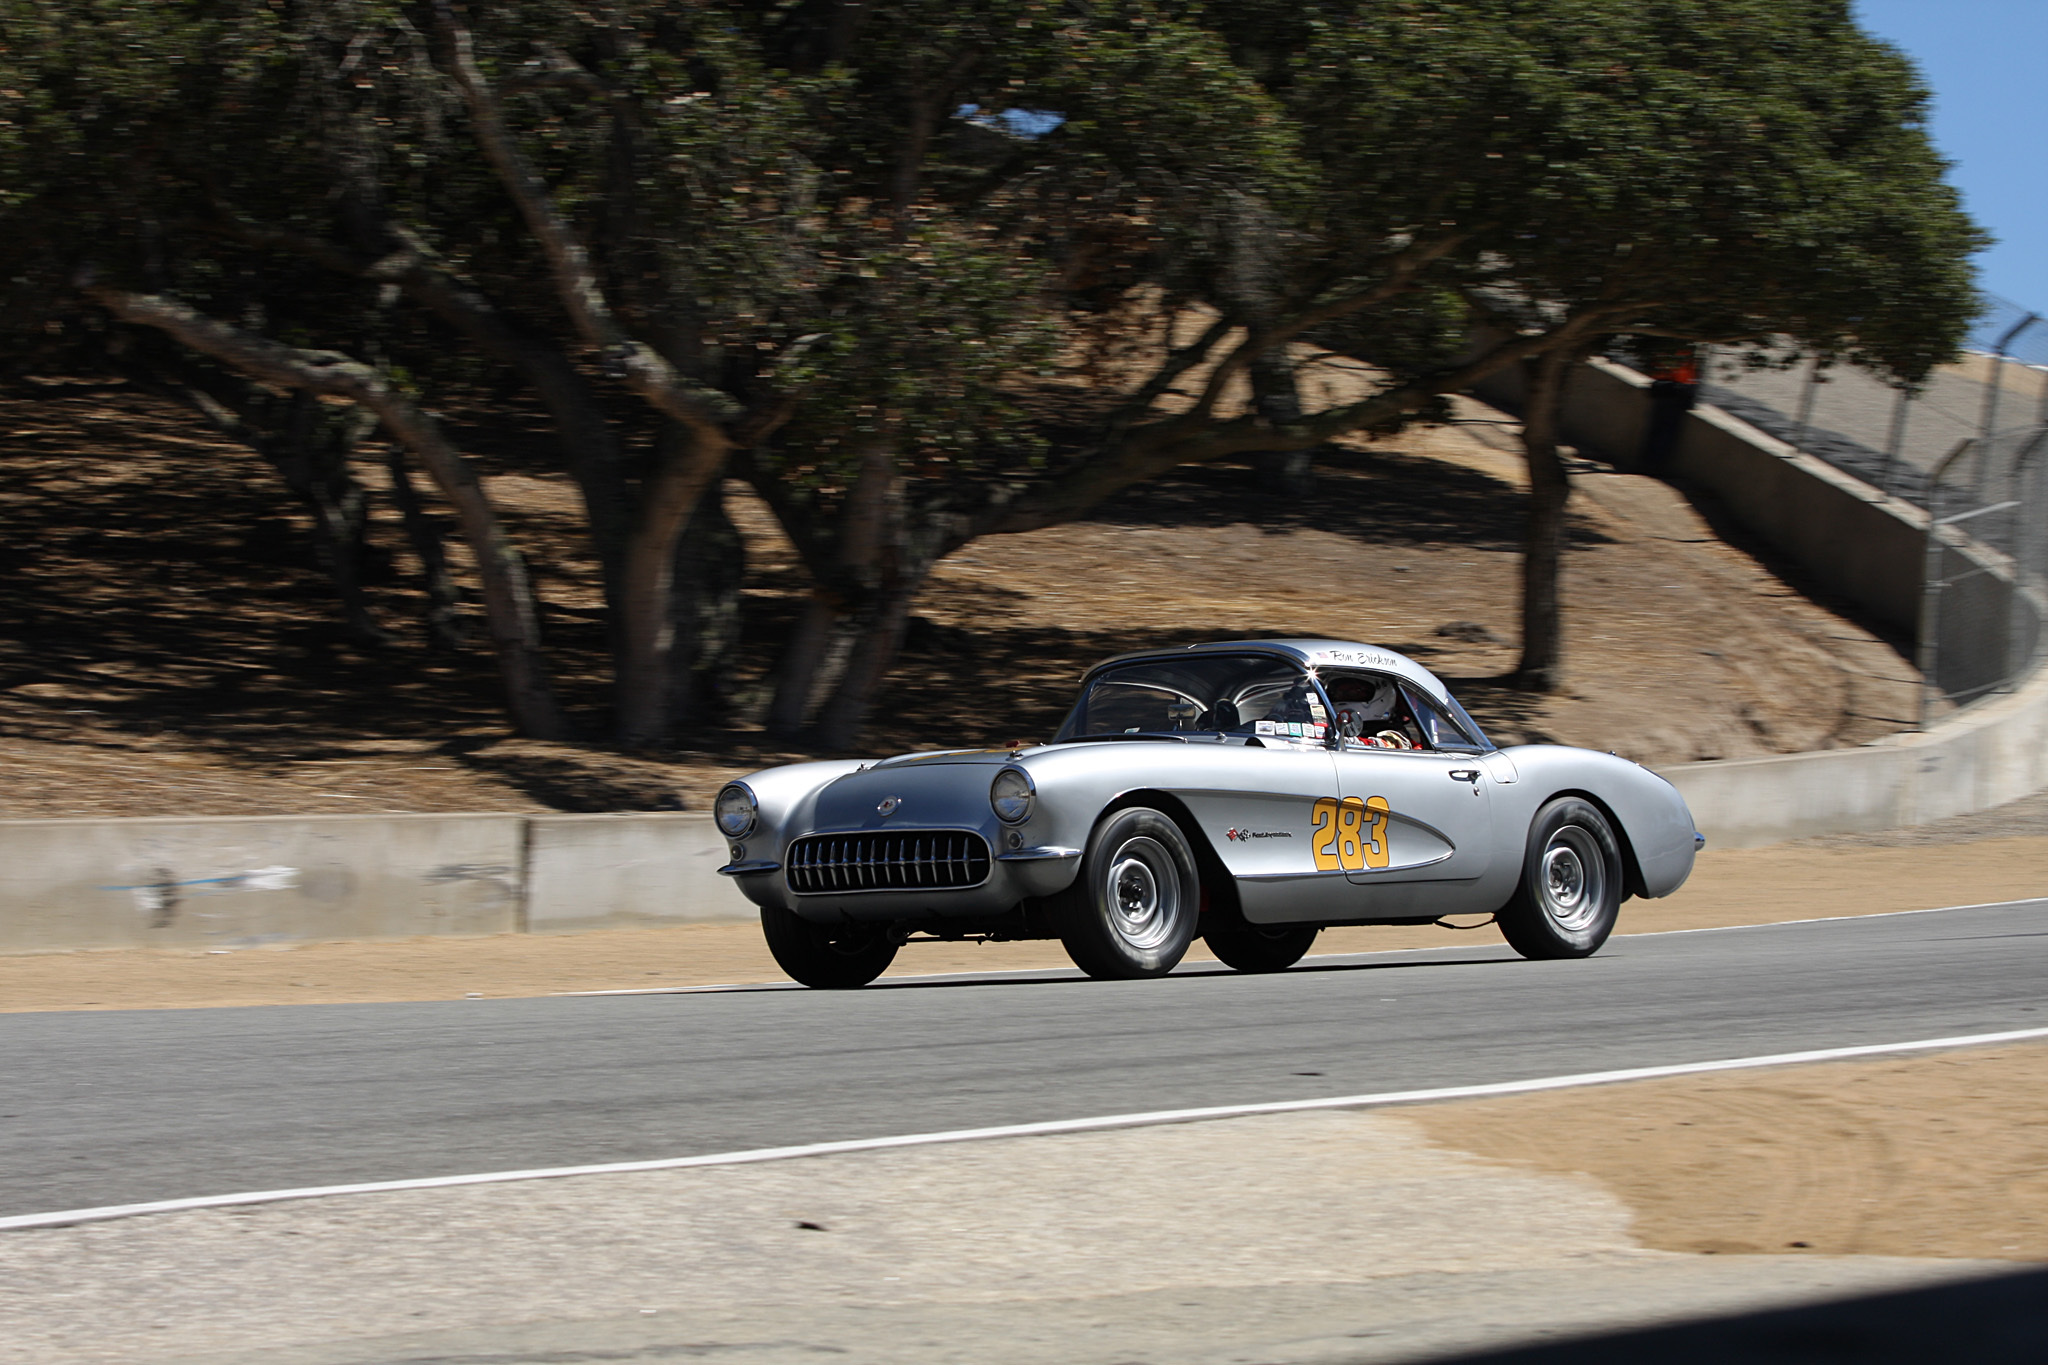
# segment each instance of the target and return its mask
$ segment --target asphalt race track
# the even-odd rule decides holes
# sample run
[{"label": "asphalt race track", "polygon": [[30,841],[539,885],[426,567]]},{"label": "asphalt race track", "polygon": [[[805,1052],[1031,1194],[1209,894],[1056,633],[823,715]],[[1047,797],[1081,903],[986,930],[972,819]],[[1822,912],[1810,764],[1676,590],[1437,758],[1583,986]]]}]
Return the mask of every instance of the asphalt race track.
[{"label": "asphalt race track", "polygon": [[1097,983],[1058,973],[929,979],[834,994],[773,987],[690,994],[233,1009],[0,1014],[0,1216],[244,1191],[628,1160],[1147,1110],[1358,1094],[2048,1026],[2048,899],[1953,911],[1621,938],[1587,962],[1527,963],[1494,946],[1315,960],[1280,976],[1244,977],[1203,966],[1154,983]]}]

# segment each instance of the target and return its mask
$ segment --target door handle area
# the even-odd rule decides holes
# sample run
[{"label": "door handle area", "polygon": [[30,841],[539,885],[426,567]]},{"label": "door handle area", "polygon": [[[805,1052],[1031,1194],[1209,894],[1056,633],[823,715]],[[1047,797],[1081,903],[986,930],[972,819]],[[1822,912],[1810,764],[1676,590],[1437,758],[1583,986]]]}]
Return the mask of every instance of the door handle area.
[{"label": "door handle area", "polygon": [[1449,775],[1453,781],[1461,781],[1476,784],[1481,776],[1481,771],[1476,769],[1454,769],[1449,771]]}]

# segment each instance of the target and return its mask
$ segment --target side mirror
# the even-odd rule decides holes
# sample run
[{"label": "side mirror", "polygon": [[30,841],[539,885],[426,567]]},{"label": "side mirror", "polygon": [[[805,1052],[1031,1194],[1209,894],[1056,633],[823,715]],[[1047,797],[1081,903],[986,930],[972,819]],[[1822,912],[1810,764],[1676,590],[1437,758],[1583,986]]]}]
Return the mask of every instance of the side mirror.
[{"label": "side mirror", "polygon": [[1357,739],[1363,730],[1365,722],[1362,716],[1356,709],[1347,706],[1338,708],[1335,715],[1337,733],[1345,740]]}]

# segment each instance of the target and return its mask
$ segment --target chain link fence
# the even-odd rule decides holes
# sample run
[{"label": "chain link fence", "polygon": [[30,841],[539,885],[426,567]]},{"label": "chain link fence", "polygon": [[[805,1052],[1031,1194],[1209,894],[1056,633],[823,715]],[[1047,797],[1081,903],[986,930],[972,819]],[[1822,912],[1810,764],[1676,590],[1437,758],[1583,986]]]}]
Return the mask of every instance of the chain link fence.
[{"label": "chain link fence", "polygon": [[1921,618],[1918,634],[1918,663],[1923,679],[1920,727],[1948,712],[2014,686],[2042,663],[2048,628],[2048,424],[2035,424],[1973,439],[1960,445],[1933,470],[1925,486],[1929,518]]},{"label": "chain link fence", "polygon": [[1996,296],[1985,296],[1985,305],[1967,338],[1965,358],[1936,372],[1918,389],[1904,390],[1866,371],[1804,359],[1789,367],[1752,369],[1736,349],[1703,349],[1698,397],[1767,433],[1890,494],[1925,508],[1932,471],[1962,442],[2014,427],[2048,424],[2048,318]]}]

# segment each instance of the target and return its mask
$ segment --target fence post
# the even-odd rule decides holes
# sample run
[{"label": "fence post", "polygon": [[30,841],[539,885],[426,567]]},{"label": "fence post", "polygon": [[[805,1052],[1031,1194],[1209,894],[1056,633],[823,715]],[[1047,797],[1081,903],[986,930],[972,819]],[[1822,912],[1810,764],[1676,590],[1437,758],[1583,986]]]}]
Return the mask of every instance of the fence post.
[{"label": "fence post", "polygon": [[1923,593],[1919,616],[1916,662],[1922,676],[1915,728],[1925,732],[1929,727],[1936,699],[1940,692],[1937,674],[1940,653],[1938,637],[1944,556],[1939,523],[1940,485],[1938,478],[1950,462],[1945,460],[1929,481],[1926,499],[1928,518],[1923,564]]},{"label": "fence post", "polygon": [[1884,454],[1884,461],[1880,474],[1879,490],[1888,495],[1892,492],[1895,474],[1902,450],[1909,407],[1914,400],[1913,390],[1902,386],[1897,392]]},{"label": "fence post", "polygon": [[1816,392],[1821,380],[1821,356],[1817,353],[1812,357],[1807,381],[1801,393],[1796,421],[1796,433],[1795,448],[1805,451],[1808,441],[1808,434]]},{"label": "fence post", "polygon": [[[2037,551],[2048,510],[2034,502],[2037,486],[2032,470],[2048,441],[2048,425],[2037,429],[2020,446],[2013,456],[2010,496],[2019,504],[2013,516],[2014,533],[2006,549],[2012,562],[2012,581],[2007,626],[2007,678],[2001,690],[2012,690],[2031,670],[2042,649],[2041,628],[2043,620],[2039,599],[2030,604],[2039,565]],[[2025,627],[2031,611],[2035,627],[2031,637]]]},{"label": "fence post", "polygon": [[2003,367],[2011,343],[2040,317],[2037,313],[2029,312],[1999,338],[1994,347],[1991,379],[1987,393],[1980,434],[1987,438],[1993,435],[2003,375]]}]

